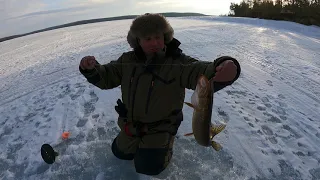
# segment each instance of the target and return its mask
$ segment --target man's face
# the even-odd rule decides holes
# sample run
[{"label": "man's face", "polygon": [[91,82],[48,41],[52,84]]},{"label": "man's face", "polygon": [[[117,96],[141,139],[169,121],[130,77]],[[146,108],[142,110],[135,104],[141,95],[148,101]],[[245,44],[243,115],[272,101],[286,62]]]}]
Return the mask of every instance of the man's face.
[{"label": "man's face", "polygon": [[160,51],[164,48],[164,35],[161,33],[156,33],[158,34],[149,35],[145,37],[141,38],[140,39],[139,43],[143,50],[146,54],[151,54]]}]

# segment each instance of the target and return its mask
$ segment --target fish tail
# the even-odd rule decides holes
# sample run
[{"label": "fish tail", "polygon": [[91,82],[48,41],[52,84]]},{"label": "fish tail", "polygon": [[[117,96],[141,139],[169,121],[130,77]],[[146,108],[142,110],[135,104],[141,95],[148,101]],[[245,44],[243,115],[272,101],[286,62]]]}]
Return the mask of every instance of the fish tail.
[{"label": "fish tail", "polygon": [[218,143],[214,141],[212,141],[211,144],[213,148],[217,151],[220,151],[222,148],[222,146]]},{"label": "fish tail", "polygon": [[225,124],[221,124],[223,125],[215,126],[217,125],[212,125],[211,128],[211,137],[210,135],[211,139],[218,134],[224,130],[226,126]]}]

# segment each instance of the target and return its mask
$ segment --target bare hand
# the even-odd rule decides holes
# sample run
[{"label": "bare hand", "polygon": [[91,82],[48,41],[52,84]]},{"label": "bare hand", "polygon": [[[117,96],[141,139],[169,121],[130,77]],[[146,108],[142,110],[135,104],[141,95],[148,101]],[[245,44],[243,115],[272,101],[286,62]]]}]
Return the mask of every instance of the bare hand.
[{"label": "bare hand", "polygon": [[86,70],[90,70],[94,68],[96,64],[96,61],[94,56],[86,56],[82,58],[80,64],[81,69]]},{"label": "bare hand", "polygon": [[237,67],[232,60],[227,60],[223,62],[223,63],[216,67],[216,71],[215,75],[212,79],[213,81],[218,82],[227,82],[231,81],[236,77],[237,73]]}]

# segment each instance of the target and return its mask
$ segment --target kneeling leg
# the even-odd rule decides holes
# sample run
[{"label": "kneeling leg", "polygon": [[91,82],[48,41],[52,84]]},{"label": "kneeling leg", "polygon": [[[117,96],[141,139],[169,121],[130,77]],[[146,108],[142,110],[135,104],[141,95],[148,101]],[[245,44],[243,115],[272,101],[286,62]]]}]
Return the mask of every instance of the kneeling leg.
[{"label": "kneeling leg", "polygon": [[136,172],[143,174],[150,175],[157,175],[159,174],[166,168],[170,161],[172,157],[173,152],[172,149],[174,140],[174,136],[168,133],[158,133],[156,134],[146,135],[142,137],[139,147],[134,157],[134,162],[136,170]]}]

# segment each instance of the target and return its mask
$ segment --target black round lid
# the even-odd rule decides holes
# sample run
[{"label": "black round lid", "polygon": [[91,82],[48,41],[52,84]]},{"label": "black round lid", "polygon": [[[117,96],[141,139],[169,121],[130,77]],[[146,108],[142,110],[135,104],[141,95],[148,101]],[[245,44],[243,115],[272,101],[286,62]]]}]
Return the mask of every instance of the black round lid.
[{"label": "black round lid", "polygon": [[57,155],[57,154],[49,144],[43,144],[41,148],[41,155],[44,161],[48,164],[53,164],[55,162],[55,158]]}]

